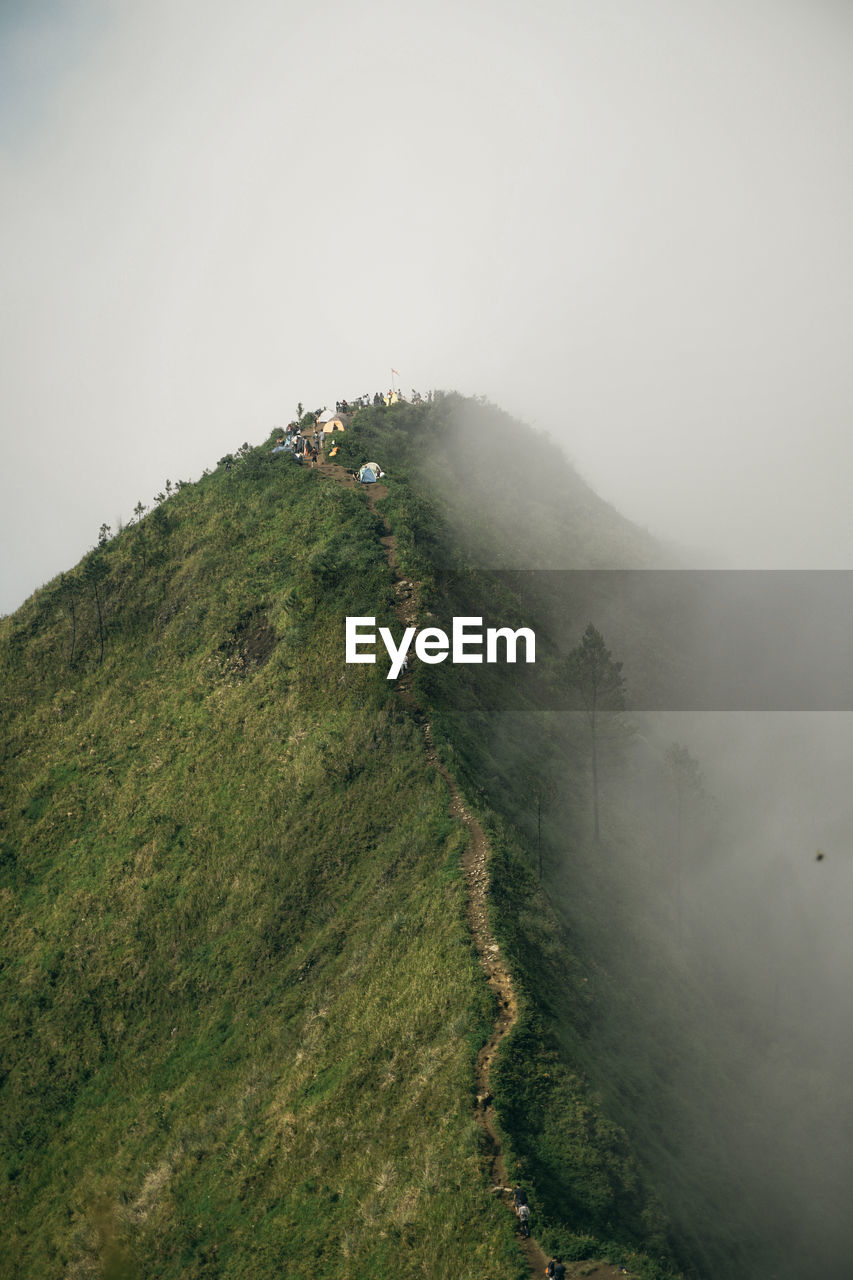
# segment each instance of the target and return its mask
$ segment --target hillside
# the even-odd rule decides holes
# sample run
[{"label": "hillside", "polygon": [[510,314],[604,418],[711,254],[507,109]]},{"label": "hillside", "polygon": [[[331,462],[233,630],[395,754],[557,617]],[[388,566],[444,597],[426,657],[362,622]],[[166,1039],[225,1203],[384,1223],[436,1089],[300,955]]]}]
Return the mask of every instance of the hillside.
[{"label": "hillside", "polygon": [[[435,405],[361,411],[340,443],[345,466],[379,456],[389,472],[387,496],[373,505],[329,470],[309,471],[259,444],[170,496],[0,623],[4,723],[2,885],[4,952],[2,1274],[17,1277],[395,1276],[518,1278],[530,1274],[503,1198],[493,1190],[494,1152],[476,1116],[477,1057],[498,1016],[468,919],[465,857],[473,829],[450,804],[457,786],[490,842],[488,923],[505,955],[519,1009],[491,1074],[497,1137],[508,1176],[526,1180],[540,1245],[575,1259],[611,1258],[648,1277],[676,1275],[673,1239],[628,1138],[595,1091],[583,1045],[594,1011],[587,972],[546,878],[539,883],[529,817],[512,804],[521,743],[498,714],[507,671],[443,680],[444,668],[419,668],[398,688],[380,667],[343,664],[343,618],[367,614],[396,629],[399,588],[385,552],[390,527],[400,568],[422,609],[476,612],[486,599],[523,613],[504,578],[477,569],[647,562],[653,548],[552,456],[547,502],[507,471],[516,441],[497,430],[482,444],[492,410],[448,396]],[[480,500],[509,504],[540,558],[479,507]],[[582,746],[574,736],[568,790],[585,806]],[[545,774],[548,739],[540,736],[526,767]],[[460,570],[448,598],[447,567]]]}]

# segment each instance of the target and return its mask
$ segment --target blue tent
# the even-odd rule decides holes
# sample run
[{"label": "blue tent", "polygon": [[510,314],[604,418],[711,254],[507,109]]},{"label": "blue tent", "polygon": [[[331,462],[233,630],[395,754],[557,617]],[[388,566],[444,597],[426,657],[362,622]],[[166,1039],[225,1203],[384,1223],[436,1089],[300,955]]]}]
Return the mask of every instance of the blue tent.
[{"label": "blue tent", "polygon": [[372,483],[377,481],[378,477],[376,472],[369,466],[365,465],[358,471],[358,480],[362,483]]}]

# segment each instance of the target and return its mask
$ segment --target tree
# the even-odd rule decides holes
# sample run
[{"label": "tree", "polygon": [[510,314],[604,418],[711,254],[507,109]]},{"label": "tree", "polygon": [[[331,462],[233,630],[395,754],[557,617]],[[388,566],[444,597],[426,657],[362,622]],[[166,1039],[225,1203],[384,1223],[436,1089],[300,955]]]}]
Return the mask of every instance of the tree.
[{"label": "tree", "polygon": [[570,683],[579,691],[585,712],[590,733],[593,791],[594,841],[599,841],[599,792],[598,753],[600,738],[600,713],[624,710],[625,705],[622,663],[614,661],[601,635],[590,621],[579,645],[568,656],[568,675]]},{"label": "tree", "polygon": [[538,762],[535,767],[531,766],[522,769],[523,794],[535,808],[536,824],[536,859],[538,879],[541,885],[543,877],[542,837],[542,823],[543,811],[546,811],[558,794],[558,790],[553,779],[543,775],[544,762]]},{"label": "tree", "polygon": [[107,576],[108,570],[103,558],[103,549],[106,543],[99,540],[98,548],[91,552],[84,562],[83,572],[85,581],[91,588],[96,606],[98,625],[99,647],[98,665],[102,665],[104,650],[104,627],[101,597],[99,586]]},{"label": "tree", "polygon": [[61,577],[61,587],[67,599],[71,621],[71,643],[68,665],[71,669],[74,665],[76,638],[76,605],[73,578],[63,573]]},{"label": "tree", "polygon": [[557,794],[557,790],[553,780],[543,778],[539,775],[534,781],[531,788],[536,801],[537,817],[537,867],[539,883],[542,884],[543,874],[542,849],[542,815],[543,807],[547,807],[553,800]]},{"label": "tree", "polygon": [[686,746],[674,741],[665,751],[665,765],[674,789],[676,814],[675,873],[676,905],[678,929],[680,936],[682,917],[682,872],[684,817],[685,805],[690,799],[699,800],[704,796],[703,778],[698,762],[691,754]]}]

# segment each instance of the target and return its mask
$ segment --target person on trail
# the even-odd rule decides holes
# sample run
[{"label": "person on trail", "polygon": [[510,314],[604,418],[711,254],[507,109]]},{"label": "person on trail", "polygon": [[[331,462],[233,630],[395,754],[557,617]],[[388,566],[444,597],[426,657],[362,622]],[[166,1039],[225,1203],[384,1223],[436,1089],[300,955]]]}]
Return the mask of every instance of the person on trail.
[{"label": "person on trail", "polygon": [[518,1204],[517,1213],[520,1224],[520,1229],[521,1235],[525,1238],[529,1236],[529,1230],[530,1208],[526,1203]]},{"label": "person on trail", "polygon": [[556,1258],[552,1257],[548,1263],[545,1270],[545,1274],[548,1280],[553,1280],[553,1278],[556,1266]]},{"label": "person on trail", "polygon": [[516,1185],[513,1191],[513,1204],[517,1213],[520,1205],[527,1205],[528,1202],[526,1194],[523,1190],[520,1185]]},{"label": "person on trail", "polygon": [[560,1258],[557,1258],[553,1275],[554,1275],[554,1280],[565,1280],[566,1272],[565,1266]]}]

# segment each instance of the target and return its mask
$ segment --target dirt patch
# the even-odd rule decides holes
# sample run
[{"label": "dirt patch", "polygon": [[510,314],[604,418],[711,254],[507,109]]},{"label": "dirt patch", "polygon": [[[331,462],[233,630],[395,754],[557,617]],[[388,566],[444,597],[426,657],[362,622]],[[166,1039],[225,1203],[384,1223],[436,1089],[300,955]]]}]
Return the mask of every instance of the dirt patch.
[{"label": "dirt patch", "polygon": [[256,611],[243,615],[230,635],[220,646],[220,651],[226,654],[244,670],[263,665],[270,657],[277,641],[276,632],[266,615]]}]

